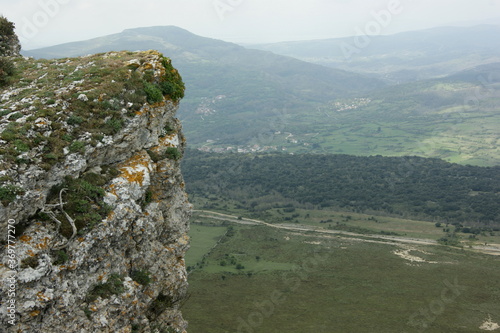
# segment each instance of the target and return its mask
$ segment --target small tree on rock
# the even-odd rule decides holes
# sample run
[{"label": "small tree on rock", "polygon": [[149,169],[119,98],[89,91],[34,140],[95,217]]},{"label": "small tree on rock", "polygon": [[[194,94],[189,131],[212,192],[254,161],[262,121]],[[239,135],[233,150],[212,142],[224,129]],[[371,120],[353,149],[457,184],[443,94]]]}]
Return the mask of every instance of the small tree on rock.
[{"label": "small tree on rock", "polygon": [[18,37],[15,33],[14,28],[15,30],[15,24],[3,16],[0,16],[0,56],[19,56],[21,47]]},{"label": "small tree on rock", "polygon": [[14,73],[15,68],[13,62],[7,57],[18,56],[21,48],[18,38],[14,31],[15,26],[14,23],[7,20],[4,16],[0,16],[0,87],[6,86],[9,82],[9,79]]}]

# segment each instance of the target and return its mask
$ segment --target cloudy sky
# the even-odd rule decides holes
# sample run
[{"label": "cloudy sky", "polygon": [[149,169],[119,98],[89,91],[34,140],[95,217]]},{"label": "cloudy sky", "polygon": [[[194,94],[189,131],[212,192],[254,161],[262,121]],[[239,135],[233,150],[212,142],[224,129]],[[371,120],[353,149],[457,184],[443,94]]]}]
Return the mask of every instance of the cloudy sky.
[{"label": "cloudy sky", "polygon": [[128,28],[162,25],[175,25],[202,36],[240,43],[274,42],[278,41],[316,39],[350,36],[361,34],[389,34],[411,30],[416,30],[445,25],[470,25],[482,23],[500,23],[500,0],[279,0],[12,0],[0,0],[0,13],[16,24],[17,33],[20,37],[24,49],[29,49],[91,38],[120,32]]}]

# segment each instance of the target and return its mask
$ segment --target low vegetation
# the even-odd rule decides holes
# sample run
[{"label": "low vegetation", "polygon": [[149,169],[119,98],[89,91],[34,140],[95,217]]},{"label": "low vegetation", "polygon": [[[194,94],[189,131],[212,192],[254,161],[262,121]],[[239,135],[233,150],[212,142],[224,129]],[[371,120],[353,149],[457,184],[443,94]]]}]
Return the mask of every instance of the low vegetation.
[{"label": "low vegetation", "polygon": [[160,293],[157,298],[153,301],[149,308],[148,313],[147,315],[150,320],[153,321],[167,309],[173,307],[176,302],[170,295],[165,295]]},{"label": "low vegetation", "polygon": [[[236,331],[247,332],[360,332],[371,326],[385,332],[476,332],[491,313],[498,313],[500,294],[496,277],[500,266],[493,256],[476,252],[481,248],[500,245],[498,201],[500,174],[498,167],[463,166],[438,160],[413,157],[361,157],[342,155],[230,154],[208,154],[187,150],[183,168],[191,201],[197,209],[191,221],[191,249],[187,255],[191,297],[182,310],[192,330],[207,332]],[[456,285],[455,293],[437,313],[435,307],[450,290],[449,285]],[[203,306],[207,301],[218,309],[217,314]],[[433,316],[421,315],[434,310]]]},{"label": "low vegetation", "polygon": [[[120,53],[99,54],[87,57],[45,60],[13,58],[12,68],[16,68],[15,75],[11,77],[12,85],[7,89],[1,91],[3,102],[0,108],[0,138],[6,142],[0,147],[0,152],[3,156],[2,168],[8,168],[13,164],[30,164],[35,163],[47,170],[60,161],[69,153],[85,154],[86,146],[95,146],[103,142],[106,136],[112,136],[119,132],[136,114],[145,104],[162,102],[166,98],[177,103],[184,93],[184,84],[180,75],[172,66],[170,59],[155,53],[120,52]],[[154,74],[154,69],[147,63],[159,55],[163,67],[159,76]]]},{"label": "low vegetation", "polygon": [[68,261],[69,257],[69,256],[65,250],[57,250],[56,253],[56,260],[54,261],[54,265],[62,265],[66,263]]},{"label": "low vegetation", "polygon": [[4,16],[0,16],[0,88],[4,87],[11,83],[13,75],[15,74],[15,68],[14,63],[10,57],[15,56],[19,56],[20,46],[18,38],[15,33],[15,25],[6,18]]},{"label": "low vegetation", "polygon": [[16,196],[24,194],[24,190],[21,188],[14,185],[7,185],[3,186],[0,186],[0,199],[1,203],[5,206],[9,203],[15,200]]},{"label": "low vegetation", "polygon": [[175,147],[168,147],[165,152],[165,156],[170,159],[177,160],[181,159],[182,157],[182,153]]},{"label": "low vegetation", "polygon": [[125,290],[123,283],[124,280],[122,276],[118,274],[111,274],[108,278],[107,282],[96,284],[89,293],[87,297],[87,302],[90,303],[98,299],[99,297],[104,298],[108,298],[113,295],[117,295],[123,293]]},{"label": "low vegetation", "polygon": [[151,281],[150,273],[148,271],[142,270],[135,270],[131,272],[130,276],[132,279],[133,280],[142,285],[145,286],[149,285],[149,284]]},{"label": "low vegetation", "polygon": [[0,57],[0,87],[3,87],[7,85],[11,82],[11,77],[14,75],[15,71],[14,63],[9,59],[5,57]]},{"label": "low vegetation", "polygon": [[[108,169],[99,174],[93,173],[88,173],[79,178],[66,177],[62,183],[52,188],[47,199],[47,204],[57,206],[60,202],[60,195],[64,202],[63,209],[69,216],[73,218],[78,232],[82,233],[87,229],[91,229],[97,224],[107,217],[111,209],[103,200],[105,193],[103,186],[117,173],[112,170]],[[73,232],[72,226],[60,208],[52,210],[56,218],[61,221],[60,232],[63,236],[69,238]],[[45,212],[41,212],[35,217],[49,222],[51,219]]]}]

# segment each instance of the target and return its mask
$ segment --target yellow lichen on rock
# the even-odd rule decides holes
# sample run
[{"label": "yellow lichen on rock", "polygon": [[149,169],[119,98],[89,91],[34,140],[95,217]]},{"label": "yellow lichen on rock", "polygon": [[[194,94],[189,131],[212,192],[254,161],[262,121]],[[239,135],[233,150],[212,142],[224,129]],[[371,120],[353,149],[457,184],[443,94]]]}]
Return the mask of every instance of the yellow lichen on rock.
[{"label": "yellow lichen on rock", "polygon": [[146,173],[151,172],[151,159],[146,152],[142,151],[133,156],[123,163],[119,170],[121,172],[120,177],[124,178],[129,182],[135,182],[142,186],[143,186],[144,181]]}]

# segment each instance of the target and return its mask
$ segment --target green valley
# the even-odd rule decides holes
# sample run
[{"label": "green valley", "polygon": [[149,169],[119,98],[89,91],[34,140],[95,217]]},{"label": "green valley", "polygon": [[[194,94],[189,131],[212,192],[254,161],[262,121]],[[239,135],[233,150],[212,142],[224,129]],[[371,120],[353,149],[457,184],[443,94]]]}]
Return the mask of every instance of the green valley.
[{"label": "green valley", "polygon": [[[132,29],[116,34],[86,41],[65,44],[23,53],[37,57],[61,57],[124,49],[158,49],[171,59],[180,72],[186,85],[186,92],[179,113],[189,145],[209,151],[285,151],[291,153],[340,153],[367,156],[371,155],[398,156],[414,155],[440,158],[456,163],[488,166],[497,165],[500,160],[498,145],[500,78],[499,60],[490,37],[497,34],[496,26],[485,26],[473,28],[448,28],[441,31],[424,31],[392,36],[379,36],[364,53],[365,58],[343,63],[352,67],[332,68],[204,37],[197,36],[182,29],[170,26]],[[386,62],[406,66],[414,72],[422,73],[424,67],[428,73],[416,79],[400,80],[387,79],[384,73],[372,74],[373,70],[385,70]],[[274,47],[268,49],[301,58],[301,52],[320,55],[332,45],[316,40],[317,48],[300,43],[290,45],[290,53]],[[427,47],[429,41],[445,45],[435,57]],[[398,61],[386,56],[389,51],[397,55]],[[367,67],[363,70],[359,61],[364,61]],[[338,50],[338,45],[334,43],[331,50]],[[359,73],[345,71],[356,68]],[[463,44],[455,42],[462,37]],[[400,69],[390,68],[387,73]],[[483,56],[475,56],[479,51]]]},{"label": "green valley", "polygon": [[[182,166],[190,199],[196,208],[191,223],[192,250],[187,257],[191,296],[182,309],[193,331],[198,332],[358,332],[479,332],[496,324],[500,292],[498,278],[500,247],[500,231],[497,206],[500,181],[499,167],[474,167],[448,163],[441,160],[416,157],[363,157],[324,154],[210,154],[188,149]],[[482,202],[480,209],[492,218],[483,219],[474,213],[477,200]]]}]

